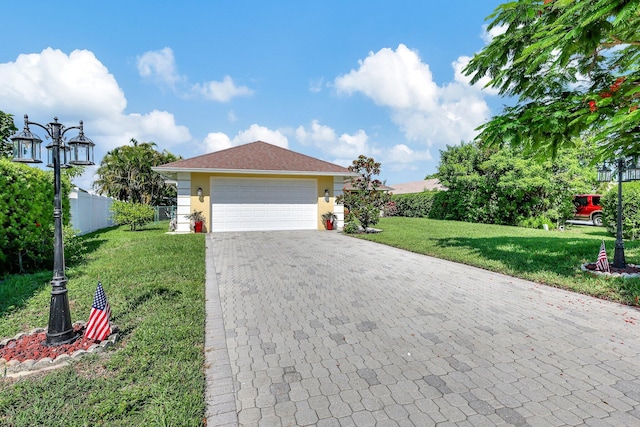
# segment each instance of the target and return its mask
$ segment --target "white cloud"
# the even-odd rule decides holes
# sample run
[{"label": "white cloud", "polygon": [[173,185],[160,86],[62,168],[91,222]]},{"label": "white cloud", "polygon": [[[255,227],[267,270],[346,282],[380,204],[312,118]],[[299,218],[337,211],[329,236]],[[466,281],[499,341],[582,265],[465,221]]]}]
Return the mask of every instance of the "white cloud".
[{"label": "white cloud", "polygon": [[187,76],[182,76],[178,73],[173,51],[169,46],[157,51],[148,51],[137,57],[137,66],[140,76],[151,79],[174,90],[177,94],[183,97],[197,96],[209,100],[221,102],[227,102],[233,98],[239,96],[245,96],[253,94],[252,90],[245,86],[238,86],[229,75],[225,76],[222,81],[209,81],[201,83],[190,84]]},{"label": "white cloud", "polygon": [[494,27],[490,30],[488,30],[488,25],[483,25],[482,30],[481,37],[485,44],[490,44],[494,38],[506,32],[508,28],[507,24]]},{"label": "white cloud", "polygon": [[158,51],[150,51],[146,52],[142,55],[137,57],[137,66],[139,74],[143,77],[154,79],[169,86],[174,90],[176,83],[184,79],[178,73],[176,68],[174,55],[171,48],[167,47]]},{"label": "white cloud", "polygon": [[233,146],[231,139],[225,134],[220,132],[215,132],[213,133],[209,133],[205,138],[203,142],[204,144],[206,154],[207,153],[218,151],[230,148]]},{"label": "white cloud", "polygon": [[205,151],[207,153],[213,152],[256,141],[261,141],[285,148],[288,148],[288,138],[279,130],[272,130],[256,124],[252,124],[248,129],[239,132],[235,137],[231,138],[225,134],[220,132],[210,133],[206,136],[203,142]]},{"label": "white cloud", "polygon": [[359,92],[372,99],[376,104],[390,108],[390,117],[404,134],[407,140],[430,146],[443,147],[448,144],[452,145],[471,139],[475,136],[475,128],[489,117],[489,109],[479,89],[469,86],[460,71],[465,59],[460,59],[453,64],[455,81],[439,87],[434,80],[427,63],[423,63],[418,54],[401,43],[396,50],[385,48],[375,53],[371,52],[366,59],[359,61],[359,68],[335,79],[335,86],[339,93],[348,94]]},{"label": "white cloud", "polygon": [[428,150],[420,151],[415,150],[404,144],[397,144],[390,148],[385,148],[374,143],[364,130],[359,130],[352,134],[345,133],[339,136],[331,127],[320,124],[318,120],[313,120],[308,129],[301,125],[295,131],[296,140],[303,145],[313,145],[323,153],[324,157],[329,158],[331,162],[345,166],[351,165],[353,160],[361,154],[375,158],[383,163],[385,168],[392,171],[398,171],[417,170],[419,162],[433,159]]},{"label": "white cloud", "polygon": [[[125,110],[127,103],[125,96],[114,77],[92,52],[85,50],[74,50],[68,55],[57,49],[47,48],[40,53],[20,54],[15,62],[0,63],[0,105],[11,106],[12,110],[7,112],[15,115],[17,127],[22,127],[21,114],[28,113],[30,119],[45,124],[56,116],[67,126],[75,126],[82,118],[86,135],[95,142],[96,161],[100,162],[104,154],[115,147],[127,144],[131,138],[156,143],[162,149],[192,140],[189,130],[185,127],[177,124],[172,113],[157,110],[140,114],[126,114]],[[95,168],[89,168],[80,180],[85,188],[90,186]],[[44,137],[43,133],[34,127],[33,131]]]},{"label": "white cloud", "polygon": [[459,83],[483,91],[489,95],[498,95],[499,91],[494,88],[484,88],[489,83],[490,79],[488,76],[484,76],[477,82],[473,86],[471,83],[472,76],[468,76],[463,73],[464,68],[467,66],[471,59],[471,57],[467,56],[461,56],[451,64],[454,70],[454,80]]},{"label": "white cloud", "polygon": [[314,93],[318,93],[321,92],[324,84],[324,78],[320,78],[315,80],[311,80],[309,83],[309,88],[310,92]]},{"label": "white cloud", "polygon": [[227,75],[224,77],[223,82],[211,81],[201,84],[200,83],[196,84],[192,87],[193,92],[209,100],[223,102],[227,102],[234,97],[241,96],[250,95],[254,92],[246,86],[236,86],[231,77]]},{"label": "white cloud", "polygon": [[47,48],[40,53],[18,55],[16,61],[0,64],[0,104],[11,107],[18,117],[22,111],[35,116],[57,114],[61,117],[81,113],[85,119],[104,116],[113,117],[125,109],[127,104],[124,94],[114,78],[92,52],[85,50],[75,50],[68,55],[59,50]]},{"label": "white cloud", "polygon": [[348,74],[336,78],[334,83],[339,93],[345,93],[350,95],[356,92],[361,92],[379,105],[386,106],[396,109],[409,109],[430,110],[437,107],[437,96],[438,88],[433,79],[428,64],[422,63],[417,53],[400,44],[396,50],[385,48],[375,53],[371,52],[365,60],[359,60],[359,70],[351,70]]},{"label": "white cloud", "polygon": [[295,130],[296,139],[301,143],[305,145],[309,145],[311,144],[320,147],[327,143],[335,143],[337,139],[336,132],[330,127],[320,124],[318,120],[313,120],[309,130],[305,129],[305,127],[301,125]]}]

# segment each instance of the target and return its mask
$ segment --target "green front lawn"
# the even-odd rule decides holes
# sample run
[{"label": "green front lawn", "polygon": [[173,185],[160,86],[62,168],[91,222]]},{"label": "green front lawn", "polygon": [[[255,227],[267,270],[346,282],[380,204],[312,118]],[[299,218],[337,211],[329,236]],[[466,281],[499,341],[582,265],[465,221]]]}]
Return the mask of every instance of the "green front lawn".
[{"label": "green front lawn", "polygon": [[[45,425],[78,426],[96,425],[111,426],[202,426],[204,414],[204,294],[205,272],[204,235],[165,235],[169,223],[161,223],[133,233],[125,226],[93,233],[84,238],[87,249],[87,262],[67,271],[70,304],[73,321],[87,321],[98,279],[102,283],[113,313],[112,320],[121,330],[115,349],[99,355],[86,356],[69,367],[25,378],[18,381],[0,377],[0,426],[36,426]],[[11,277],[0,283],[0,337],[11,337],[18,332],[47,326],[51,273],[46,272],[35,275]]]},{"label": "green front lawn", "polygon": [[[361,238],[423,254],[466,264],[610,300],[637,305],[637,298],[640,294],[640,279],[607,278],[582,272],[579,267],[585,262],[595,262],[603,239],[606,245],[609,260],[613,262],[614,239],[603,227],[571,226],[565,231],[548,231],[516,227],[414,218],[393,217],[382,219],[376,227],[382,229],[383,233],[357,235]],[[640,241],[624,242],[627,263],[640,264]]]}]

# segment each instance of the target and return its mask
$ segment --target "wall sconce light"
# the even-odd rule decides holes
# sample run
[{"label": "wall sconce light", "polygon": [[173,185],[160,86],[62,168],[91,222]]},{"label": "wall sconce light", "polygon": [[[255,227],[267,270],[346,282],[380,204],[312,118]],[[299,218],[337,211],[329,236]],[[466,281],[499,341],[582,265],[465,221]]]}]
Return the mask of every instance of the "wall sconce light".
[{"label": "wall sconce light", "polygon": [[202,197],[203,195],[203,190],[200,186],[197,190],[197,195],[198,197]]},{"label": "wall sconce light", "polygon": [[330,202],[329,201],[330,194],[328,189],[325,189],[324,193],[324,197],[326,202]]}]

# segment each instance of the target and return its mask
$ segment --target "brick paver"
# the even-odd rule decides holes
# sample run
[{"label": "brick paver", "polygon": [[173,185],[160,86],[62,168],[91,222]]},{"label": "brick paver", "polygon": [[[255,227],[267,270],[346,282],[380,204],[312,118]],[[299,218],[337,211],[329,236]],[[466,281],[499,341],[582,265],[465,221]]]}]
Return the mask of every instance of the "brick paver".
[{"label": "brick paver", "polygon": [[207,360],[207,414],[209,425],[281,426],[286,425],[367,426],[376,425],[513,425],[517,426],[568,425],[640,425],[640,314],[636,309],[489,272],[360,240],[332,232],[278,232],[221,233],[207,235],[207,325],[205,349]]}]

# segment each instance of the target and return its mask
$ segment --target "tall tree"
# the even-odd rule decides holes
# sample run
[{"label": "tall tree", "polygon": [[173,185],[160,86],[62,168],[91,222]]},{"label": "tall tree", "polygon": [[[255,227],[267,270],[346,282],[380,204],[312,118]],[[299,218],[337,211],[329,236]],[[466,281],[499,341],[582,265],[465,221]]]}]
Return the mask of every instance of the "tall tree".
[{"label": "tall tree", "polygon": [[476,82],[485,77],[489,78],[488,86],[499,89],[500,94],[516,98],[517,103],[481,126],[478,139],[488,146],[501,146],[505,144],[523,147],[535,151],[555,154],[559,146],[572,146],[573,137],[588,135],[599,149],[600,157],[609,158],[623,154],[640,154],[640,30],[640,0],[520,0],[501,4],[489,18],[488,29],[506,29],[470,61],[464,72]]},{"label": "tall tree", "polygon": [[152,142],[139,143],[136,139],[131,139],[131,145],[122,146],[108,152],[104,157],[97,172],[98,178],[94,183],[94,188],[100,193],[123,201],[153,205],[162,205],[171,204],[171,200],[175,195],[175,189],[166,185],[163,176],[150,168],[178,160],[181,158],[167,151],[158,152],[155,148],[156,144]]},{"label": "tall tree", "polygon": [[[368,227],[378,223],[381,211],[386,204],[390,201],[390,193],[380,190],[382,183],[379,179],[375,178],[380,172],[381,163],[377,162],[372,158],[368,158],[361,154],[348,168],[350,171],[358,173],[358,176],[351,178],[351,188],[346,190],[343,195],[339,196],[335,202],[342,204],[349,210],[349,217],[357,219],[366,233]],[[350,218],[345,219],[349,222]]]},{"label": "tall tree", "polygon": [[13,157],[13,146],[9,138],[12,135],[18,130],[14,125],[13,116],[2,111],[0,111],[0,157],[11,158]]}]

